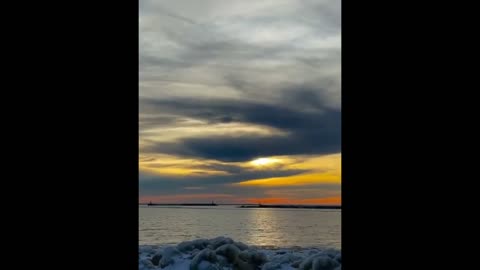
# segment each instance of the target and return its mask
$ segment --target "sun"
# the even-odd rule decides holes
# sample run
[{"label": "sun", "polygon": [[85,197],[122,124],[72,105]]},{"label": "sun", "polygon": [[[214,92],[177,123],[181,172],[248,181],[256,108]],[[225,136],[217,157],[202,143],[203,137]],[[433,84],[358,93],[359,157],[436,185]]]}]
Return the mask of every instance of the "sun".
[{"label": "sun", "polygon": [[263,166],[278,162],[278,160],[273,158],[259,158],[250,162],[252,165],[260,167],[261,166]]}]

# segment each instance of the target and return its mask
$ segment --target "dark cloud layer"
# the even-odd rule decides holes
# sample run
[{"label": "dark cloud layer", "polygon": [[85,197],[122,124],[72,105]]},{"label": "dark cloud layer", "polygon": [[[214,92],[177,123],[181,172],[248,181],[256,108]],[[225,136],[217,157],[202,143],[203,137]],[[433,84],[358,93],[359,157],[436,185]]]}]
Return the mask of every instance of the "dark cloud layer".
[{"label": "dark cloud layer", "polygon": [[179,189],[190,186],[195,186],[201,183],[202,186],[210,186],[231,184],[252,179],[277,177],[290,176],[305,172],[305,170],[290,170],[286,171],[270,170],[256,171],[240,170],[230,175],[208,176],[192,176],[180,178],[178,177],[170,177],[166,176],[150,175],[143,173],[140,176],[140,187],[141,191],[146,192],[149,190],[154,190],[156,191],[164,189],[167,193],[173,189]]},{"label": "dark cloud layer", "polygon": [[[262,104],[253,102],[239,101],[186,99],[166,100],[143,100],[144,112],[159,113],[163,111],[176,114],[180,116],[201,119],[212,123],[217,122],[240,122],[267,126],[284,131],[287,135],[277,135],[269,137],[261,136],[257,137],[249,136],[224,136],[184,138],[174,143],[153,143],[142,150],[148,152],[161,152],[170,154],[226,161],[244,161],[263,156],[309,154],[327,154],[340,152],[341,142],[341,111],[322,107],[321,100],[317,99],[315,93],[310,91],[301,91],[295,95],[289,95],[285,97],[285,104]],[[301,111],[305,108],[313,108],[313,111]],[[293,104],[286,104],[290,100]]]},{"label": "dark cloud layer", "polygon": [[[296,170],[279,172],[272,171],[260,172],[254,172],[238,173],[234,175],[227,176],[201,177],[191,177],[183,179],[149,175],[145,174],[140,174],[140,186],[139,184],[140,193],[144,195],[160,195],[183,194],[190,194],[194,191],[188,187],[195,187],[201,185],[202,189],[193,189],[197,194],[215,192],[226,193],[234,195],[247,195],[252,197],[259,196],[264,196],[267,190],[253,186],[251,187],[245,186],[243,187],[231,186],[227,184],[235,183],[246,179],[275,177],[295,175],[304,171]],[[326,191],[338,191],[338,184],[312,184],[303,186],[300,189],[309,190],[322,189]],[[274,190],[292,190],[291,186],[278,186]]]}]

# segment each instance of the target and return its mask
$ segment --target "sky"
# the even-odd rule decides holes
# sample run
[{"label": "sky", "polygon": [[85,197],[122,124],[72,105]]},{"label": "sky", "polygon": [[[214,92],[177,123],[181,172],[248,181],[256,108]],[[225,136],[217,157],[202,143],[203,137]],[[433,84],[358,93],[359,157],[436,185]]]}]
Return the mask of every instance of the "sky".
[{"label": "sky", "polygon": [[341,204],[341,0],[262,0],[258,1],[226,0],[140,0],[139,21],[139,149],[139,180],[140,202],[177,203],[192,202],[288,204]]}]

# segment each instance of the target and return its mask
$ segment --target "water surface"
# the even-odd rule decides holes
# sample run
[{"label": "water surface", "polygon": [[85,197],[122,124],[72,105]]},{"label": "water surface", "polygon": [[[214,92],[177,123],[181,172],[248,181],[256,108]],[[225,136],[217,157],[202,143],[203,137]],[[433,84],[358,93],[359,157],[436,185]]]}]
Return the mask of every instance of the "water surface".
[{"label": "water surface", "polygon": [[199,238],[213,238],[219,236],[226,236],[238,241],[251,245],[285,247],[297,246],[304,247],[329,247],[341,249],[341,210],[311,209],[273,209],[257,208],[247,209],[234,206],[200,207],[162,207],[158,206],[152,207],[140,206],[139,213],[139,245],[174,244]]}]

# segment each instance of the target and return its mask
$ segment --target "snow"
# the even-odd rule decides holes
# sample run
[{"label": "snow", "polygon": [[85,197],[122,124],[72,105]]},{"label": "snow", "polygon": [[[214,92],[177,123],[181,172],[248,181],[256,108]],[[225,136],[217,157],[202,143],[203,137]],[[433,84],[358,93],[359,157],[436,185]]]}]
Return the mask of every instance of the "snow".
[{"label": "snow", "polygon": [[236,242],[229,238],[225,237],[218,237],[213,239],[197,239],[192,241],[182,242],[175,246],[149,245],[139,246],[139,270],[148,270],[152,269],[167,270],[275,270],[341,270],[341,251],[332,249],[306,248],[265,248],[253,246],[249,246],[240,242]]}]

